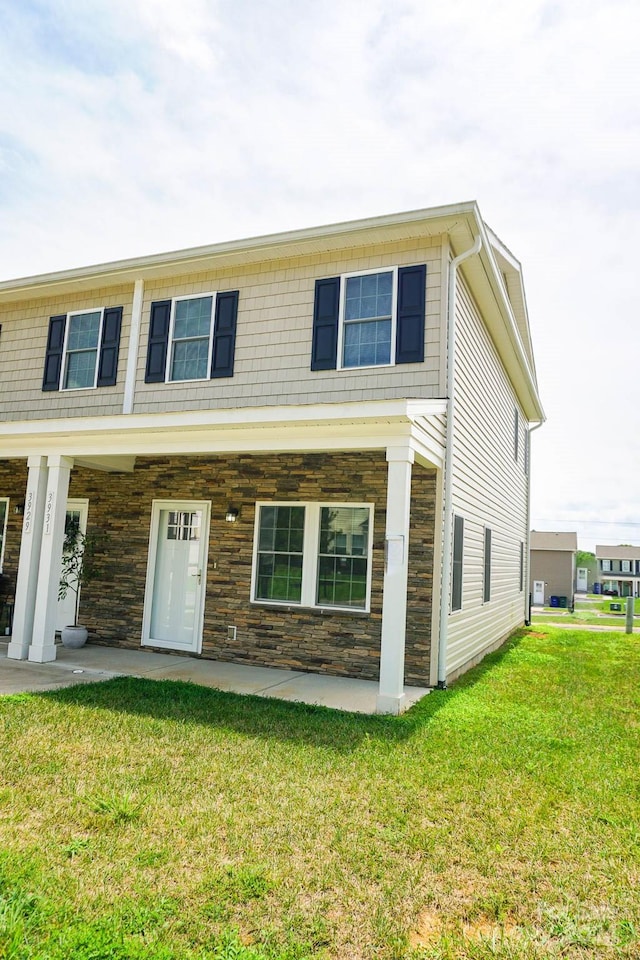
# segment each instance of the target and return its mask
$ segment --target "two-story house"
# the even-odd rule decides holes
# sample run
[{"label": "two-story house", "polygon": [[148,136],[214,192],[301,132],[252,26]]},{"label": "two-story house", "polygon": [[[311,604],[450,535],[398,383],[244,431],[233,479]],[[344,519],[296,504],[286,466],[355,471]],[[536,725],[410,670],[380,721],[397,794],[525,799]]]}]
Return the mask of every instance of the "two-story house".
[{"label": "two-story house", "polygon": [[3,574],[16,596],[8,656],[42,662],[56,658],[56,630],[70,620],[57,592],[66,517],[107,535],[108,563],[102,580],[82,589],[81,615],[93,642],[174,651],[215,659],[372,679],[379,683],[378,711],[402,711],[405,683],[441,687],[500,644],[525,619],[528,548],[528,427],[542,420],[520,264],[482,220],[476,203],[465,203],[75,269],[0,284],[0,499],[3,527]]},{"label": "two-story house", "polygon": [[640,546],[626,545],[596,545],[596,557],[600,582],[600,588],[603,593],[626,597],[631,596],[636,597],[640,596]]}]

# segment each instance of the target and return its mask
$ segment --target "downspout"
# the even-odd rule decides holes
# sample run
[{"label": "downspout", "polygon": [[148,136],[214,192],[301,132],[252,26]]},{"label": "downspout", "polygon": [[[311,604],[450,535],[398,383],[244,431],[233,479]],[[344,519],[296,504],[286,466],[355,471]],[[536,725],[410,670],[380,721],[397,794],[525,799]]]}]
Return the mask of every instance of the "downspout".
[{"label": "downspout", "polygon": [[531,456],[530,437],[532,433],[543,425],[544,421],[542,420],[534,426],[528,429],[527,441],[528,447],[528,462],[529,468],[527,480],[526,529],[526,578],[524,584],[525,601],[524,620],[526,626],[529,626],[531,622],[531,603],[530,580],[530,530],[531,522],[530,518],[531,498]]},{"label": "downspout", "polygon": [[446,439],[444,474],[442,584],[440,603],[440,623],[438,653],[438,689],[446,689],[446,664],[448,641],[448,624],[450,600],[452,538],[453,517],[452,512],[452,479],[455,395],[454,386],[455,354],[455,312],[457,268],[464,260],[479,253],[482,246],[482,237],[478,233],[472,247],[453,259],[449,265],[447,315],[447,389],[448,395],[447,406]]}]

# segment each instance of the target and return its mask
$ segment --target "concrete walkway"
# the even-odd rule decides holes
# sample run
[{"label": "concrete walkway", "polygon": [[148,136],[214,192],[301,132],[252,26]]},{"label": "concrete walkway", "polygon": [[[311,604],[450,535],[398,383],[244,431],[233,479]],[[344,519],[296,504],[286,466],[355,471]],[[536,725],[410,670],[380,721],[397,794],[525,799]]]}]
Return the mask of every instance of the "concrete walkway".
[{"label": "concrete walkway", "polygon": [[[90,644],[79,650],[70,650],[59,645],[55,662],[43,664],[7,659],[7,645],[0,642],[0,695],[49,690],[81,683],[101,681],[124,675],[161,680],[181,680],[235,693],[255,695],[322,706],[359,713],[375,713],[378,690],[377,682],[206,660],[142,650],[128,650]],[[429,693],[429,688],[406,687],[407,708]]]}]

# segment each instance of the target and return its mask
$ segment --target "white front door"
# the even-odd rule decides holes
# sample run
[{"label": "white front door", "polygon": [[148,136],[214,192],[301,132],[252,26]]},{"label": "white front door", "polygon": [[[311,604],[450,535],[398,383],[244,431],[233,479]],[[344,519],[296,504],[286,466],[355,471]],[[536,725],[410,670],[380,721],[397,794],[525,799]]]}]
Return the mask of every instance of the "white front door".
[{"label": "white front door", "polygon": [[[75,614],[76,594],[69,588],[65,598],[58,600],[56,619],[56,630],[60,630],[67,625],[73,625],[75,621]],[[85,499],[68,499],[67,505],[65,526],[71,521],[78,522],[81,532],[86,534],[89,501]]]},{"label": "white front door", "polygon": [[154,501],[153,506],[143,624],[142,644],[197,653],[201,651],[209,524],[209,504],[205,502],[179,501]]},{"label": "white front door", "polygon": [[577,568],[577,577],[576,588],[578,592],[587,592],[588,580],[588,568]]},{"label": "white front door", "polygon": [[540,606],[544,605],[544,581],[534,581],[533,586],[533,605]]}]

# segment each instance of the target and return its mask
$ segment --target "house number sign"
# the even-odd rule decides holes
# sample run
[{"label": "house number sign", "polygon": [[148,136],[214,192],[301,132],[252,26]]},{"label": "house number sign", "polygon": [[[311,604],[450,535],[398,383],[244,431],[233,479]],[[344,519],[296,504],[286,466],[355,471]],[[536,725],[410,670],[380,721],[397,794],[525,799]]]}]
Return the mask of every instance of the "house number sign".
[{"label": "house number sign", "polygon": [[53,491],[49,491],[47,495],[45,510],[45,514],[44,531],[45,535],[50,535],[52,531],[55,500],[55,494]]},{"label": "house number sign", "polygon": [[24,534],[27,535],[31,533],[33,518],[33,512],[34,494],[33,490],[28,490],[26,497],[24,514],[23,529]]}]

